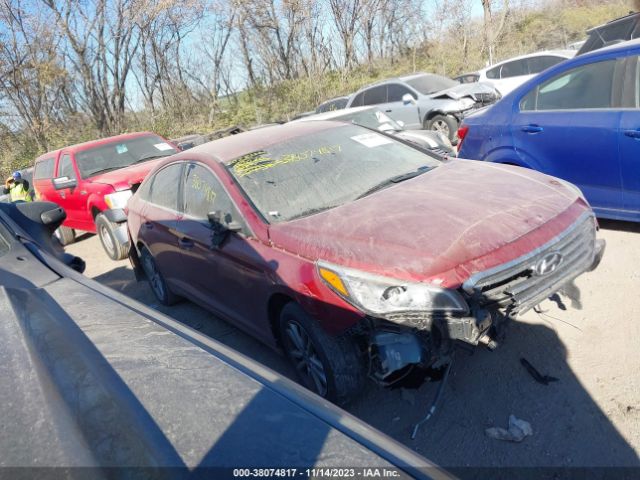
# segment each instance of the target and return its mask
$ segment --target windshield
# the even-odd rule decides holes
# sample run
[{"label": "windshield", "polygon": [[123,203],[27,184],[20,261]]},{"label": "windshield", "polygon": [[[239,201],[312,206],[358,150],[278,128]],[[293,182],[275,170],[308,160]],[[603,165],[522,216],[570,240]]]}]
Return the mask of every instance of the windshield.
[{"label": "windshield", "polygon": [[345,124],[291,139],[258,151],[246,154],[229,163],[227,168],[265,219],[271,223],[281,222],[305,216],[353,201],[385,182],[399,176],[418,171],[426,171],[441,164],[440,160],[386,136],[358,126]]},{"label": "windshield", "polygon": [[159,136],[149,135],[114,142],[102,145],[98,147],[78,152],[75,157],[82,178],[87,178],[100,173],[125,167],[143,161],[175,154],[177,150]]},{"label": "windshield", "polygon": [[403,129],[397,122],[378,109],[371,109],[354,113],[346,114],[343,116],[335,117],[336,120],[349,121],[354,124],[364,126],[373,129],[377,129],[383,131],[399,131]]},{"label": "windshield", "polygon": [[404,81],[422,94],[427,95],[456,86],[458,82],[443,76],[432,74],[426,74],[404,80]]}]

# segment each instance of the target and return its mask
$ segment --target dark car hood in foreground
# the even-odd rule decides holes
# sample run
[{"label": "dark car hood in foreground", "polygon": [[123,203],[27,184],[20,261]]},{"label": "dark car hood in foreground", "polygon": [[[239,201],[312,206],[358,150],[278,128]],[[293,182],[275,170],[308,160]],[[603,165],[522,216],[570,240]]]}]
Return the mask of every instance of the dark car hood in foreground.
[{"label": "dark car hood in foreground", "polygon": [[520,168],[475,162],[454,160],[418,177],[393,186],[357,201],[295,221],[270,226],[270,237],[274,245],[313,260],[319,259],[350,267],[409,280],[437,279],[447,286],[458,286],[473,273],[513,259],[541,245],[562,231],[589,207],[579,201],[576,194],[551,177]]},{"label": "dark car hood in foreground", "polygon": [[[141,467],[236,468],[267,467],[304,468],[314,466],[346,467],[403,465],[413,475],[443,477],[430,463],[341,410],[246,357],[130,299],[77,274],[54,260],[48,262],[62,277],[38,261],[17,241],[5,255],[0,255],[0,383],[0,467]],[[119,477],[154,478],[175,478],[177,471],[120,471],[82,470],[83,478]],[[207,478],[231,478],[231,470],[205,470]],[[179,478],[189,478],[199,472],[191,470]],[[15,263],[15,255],[22,255],[26,260]],[[30,470],[15,471],[26,478]],[[408,466],[425,468],[422,473]],[[36,251],[46,259],[48,254]]]}]

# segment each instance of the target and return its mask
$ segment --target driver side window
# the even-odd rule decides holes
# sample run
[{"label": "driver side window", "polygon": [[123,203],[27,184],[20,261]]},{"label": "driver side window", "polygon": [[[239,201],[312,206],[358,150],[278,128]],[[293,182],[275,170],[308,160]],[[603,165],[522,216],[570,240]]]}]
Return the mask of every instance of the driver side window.
[{"label": "driver side window", "polygon": [[65,154],[61,159],[58,168],[58,173],[57,177],[67,177],[70,179],[76,179],[76,174],[69,154]]},{"label": "driver side window", "polygon": [[215,211],[220,211],[226,224],[232,221],[240,223],[243,228],[243,232],[247,231],[245,223],[242,217],[217,178],[210,170],[199,164],[189,163],[186,169],[186,177],[184,185],[184,214],[205,223],[208,223],[208,213]]},{"label": "driver side window", "polygon": [[609,108],[613,107],[614,73],[617,60],[607,60],[575,68],[561,73],[535,88],[522,99],[520,109],[524,111],[567,110]]}]

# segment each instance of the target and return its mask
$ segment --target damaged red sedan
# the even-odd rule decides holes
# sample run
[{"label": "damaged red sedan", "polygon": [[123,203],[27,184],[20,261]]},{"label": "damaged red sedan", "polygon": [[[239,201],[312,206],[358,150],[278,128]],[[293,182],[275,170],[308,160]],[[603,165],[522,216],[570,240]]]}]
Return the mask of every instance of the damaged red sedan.
[{"label": "damaged red sedan", "polygon": [[296,369],[303,383],[324,397],[340,402],[356,394],[367,376],[388,385],[412,368],[443,364],[457,345],[492,344],[506,321],[538,304],[581,274],[596,267],[604,251],[604,241],[596,239],[597,224],[589,206],[576,186],[523,168],[456,160],[445,162],[399,140],[359,126],[330,122],[300,122],[256,130],[212,142],[167,158],[154,169],[128,203],[128,224],[132,247],[130,256],[138,274],[146,275],[158,300],[166,305],[186,296],[275,348],[282,348]]}]

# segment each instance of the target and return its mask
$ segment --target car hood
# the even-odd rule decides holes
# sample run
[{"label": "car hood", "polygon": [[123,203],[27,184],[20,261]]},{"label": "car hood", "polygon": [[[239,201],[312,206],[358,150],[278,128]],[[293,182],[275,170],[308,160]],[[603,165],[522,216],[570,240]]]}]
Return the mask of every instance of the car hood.
[{"label": "car hood", "polygon": [[514,259],[545,243],[568,227],[578,216],[589,208],[577,195],[554,178],[521,168],[470,161],[453,160],[423,175],[388,188],[356,201],[307,217],[269,227],[270,240],[275,246],[312,260],[321,260],[382,275],[408,280],[433,282],[456,288],[472,274]]},{"label": "car hood", "polygon": [[430,98],[437,99],[449,98],[455,100],[469,96],[475,99],[475,95],[482,94],[495,94],[496,92],[492,86],[488,84],[480,82],[475,82],[477,83],[460,84],[444,90],[429,95]]},{"label": "car hood", "polygon": [[107,172],[90,177],[88,180],[94,183],[99,183],[112,185],[116,191],[129,189],[133,185],[141,183],[148,174],[163,158],[151,160]]}]

